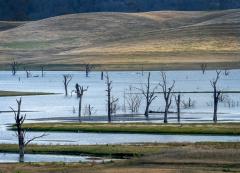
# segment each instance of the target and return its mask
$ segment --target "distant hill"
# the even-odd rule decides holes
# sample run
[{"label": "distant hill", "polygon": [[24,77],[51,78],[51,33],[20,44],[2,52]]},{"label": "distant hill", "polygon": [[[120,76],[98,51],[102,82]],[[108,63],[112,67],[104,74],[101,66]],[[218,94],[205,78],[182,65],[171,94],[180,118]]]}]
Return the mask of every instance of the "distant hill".
[{"label": "distant hill", "polygon": [[199,11],[208,10],[223,10],[227,9],[240,8],[240,0],[0,0],[0,20],[36,20],[60,15],[73,13],[94,12],[144,12],[148,11],[171,10],[192,11],[201,10]]},{"label": "distant hill", "polygon": [[26,65],[38,67],[43,64],[51,69],[55,69],[59,70],[68,69],[72,70],[81,68],[81,64],[89,63],[94,64],[102,69],[124,69],[131,70],[144,68],[149,69],[176,68],[199,68],[201,63],[208,63],[209,67],[220,67],[225,68],[240,67],[240,10],[225,10],[227,11],[201,12],[168,11],[137,13],[114,13],[110,12],[98,13],[84,13],[59,16],[31,22],[17,24],[15,28],[7,29],[0,32],[0,65],[4,68],[14,59]]}]

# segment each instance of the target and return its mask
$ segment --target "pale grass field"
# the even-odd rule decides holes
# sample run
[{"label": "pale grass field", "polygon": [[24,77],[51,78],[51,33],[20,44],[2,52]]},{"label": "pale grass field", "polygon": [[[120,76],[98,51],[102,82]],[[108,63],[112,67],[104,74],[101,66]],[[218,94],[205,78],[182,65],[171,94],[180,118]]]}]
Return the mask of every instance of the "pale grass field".
[{"label": "pale grass field", "polygon": [[79,70],[81,64],[91,63],[96,65],[96,70],[139,70],[143,68],[147,70],[176,69],[199,69],[200,63],[208,63],[209,68],[240,68],[240,10],[227,10],[225,11],[203,12],[182,12],[172,11],[137,13],[91,13],[67,15],[50,18],[38,21],[29,22],[18,27],[0,32],[0,69],[2,69],[14,59],[22,63],[34,68],[38,67],[43,64],[51,70]]}]

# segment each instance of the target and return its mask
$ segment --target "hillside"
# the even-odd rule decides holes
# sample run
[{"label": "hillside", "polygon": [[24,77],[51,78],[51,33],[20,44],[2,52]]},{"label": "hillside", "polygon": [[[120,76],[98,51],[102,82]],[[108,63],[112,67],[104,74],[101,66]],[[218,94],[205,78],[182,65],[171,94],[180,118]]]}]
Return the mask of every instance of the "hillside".
[{"label": "hillside", "polygon": [[240,0],[0,0],[0,20],[37,20],[50,17],[57,16],[65,14],[82,13],[93,12],[141,12],[152,11],[169,10],[192,11],[222,10],[240,8]]},{"label": "hillside", "polygon": [[199,68],[201,63],[208,63],[211,68],[217,67],[226,68],[230,67],[233,68],[240,67],[240,10],[225,10],[227,11],[203,12],[193,12],[171,11],[136,13],[88,13],[65,15],[27,23],[12,29],[7,30],[0,32],[0,61],[2,68],[14,58],[21,63],[36,67],[43,64],[50,69],[63,69],[76,70],[80,68],[80,64],[88,63],[95,64],[100,69],[124,69],[131,70],[144,68],[153,70],[167,68],[181,69],[183,68],[194,69]]}]

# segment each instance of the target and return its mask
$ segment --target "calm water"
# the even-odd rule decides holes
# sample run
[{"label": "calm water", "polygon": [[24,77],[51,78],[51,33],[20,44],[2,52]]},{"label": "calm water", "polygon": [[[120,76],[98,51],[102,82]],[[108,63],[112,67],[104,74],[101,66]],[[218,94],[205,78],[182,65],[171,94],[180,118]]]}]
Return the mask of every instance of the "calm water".
[{"label": "calm water", "polygon": [[[26,78],[25,72],[18,72],[17,76],[13,77],[10,72],[2,71],[4,72],[0,72],[0,90],[27,91],[64,93],[63,80],[62,74],[70,74],[74,76],[69,86],[69,93],[73,90],[76,83],[84,86],[89,88],[83,98],[83,114],[85,105],[91,104],[94,108],[94,115],[106,115],[106,83],[100,79],[101,73],[99,72],[92,72],[87,79],[84,72],[45,72],[45,78],[38,77]],[[23,102],[22,109],[28,111],[37,111],[35,112],[27,113],[27,118],[29,119],[55,117],[73,117],[78,115],[73,110],[77,112],[78,106],[78,101],[75,95],[66,97],[62,94],[57,95],[43,96],[33,96],[23,97]],[[171,71],[167,73],[169,83],[176,80],[175,91],[213,91],[210,82],[215,76],[215,71],[207,71],[204,76],[201,71]],[[129,110],[123,111],[124,105],[127,109],[127,102],[124,98],[124,91],[130,86],[141,88],[146,83],[147,73],[146,71],[142,76],[141,72],[109,72],[109,75],[113,82],[113,95],[119,98],[119,109],[118,114],[129,113]],[[182,115],[183,121],[201,121],[212,120],[212,114],[213,110],[212,101],[212,94],[182,94],[182,100],[186,102],[190,96],[195,105],[192,109],[182,109],[183,114]],[[219,120],[234,121],[240,121],[240,94],[225,94],[225,101],[219,104]],[[240,70],[231,70],[228,76],[222,75],[219,84],[219,89],[226,91],[240,91]],[[10,110],[9,106],[15,107],[16,105],[15,97],[2,97],[0,100],[0,111],[8,111]],[[158,98],[152,102],[150,110],[157,111],[163,111],[164,105],[162,95],[158,94]],[[0,124],[12,123],[13,119],[12,114],[2,113],[0,115]],[[152,72],[151,82],[153,87],[161,81],[160,72]],[[142,100],[140,113],[144,113],[144,100]],[[177,106],[173,103],[170,111],[175,111]],[[31,72],[35,75],[40,75],[40,72]],[[169,116],[176,117],[176,115],[171,115]],[[174,122],[177,120],[169,120]],[[160,86],[157,90],[160,91]]]},{"label": "calm water", "polygon": [[[90,104],[94,107],[94,115],[106,115],[106,85],[104,80],[101,80],[101,72],[92,72],[87,79],[84,72],[65,72],[63,71],[45,72],[45,77],[36,77],[26,78],[25,72],[18,72],[14,78],[9,71],[2,71],[0,74],[0,90],[47,92],[61,93],[57,95],[41,96],[30,96],[22,97],[23,101],[22,110],[27,111],[34,111],[27,113],[27,118],[33,122],[39,118],[66,117],[77,117],[73,110],[77,111],[78,100],[75,95],[67,97],[64,96],[63,78],[63,74],[70,74],[74,77],[69,86],[69,93],[73,90],[76,83],[89,88],[83,98],[83,114],[85,105]],[[46,144],[50,143],[53,144],[57,143],[64,144],[94,144],[144,142],[185,142],[208,141],[239,141],[239,136],[205,136],[173,135],[115,134],[74,133],[49,133],[48,136],[36,142]],[[210,82],[216,75],[216,71],[208,71],[203,75],[201,71],[171,71],[166,73],[170,84],[174,79],[176,83],[174,91],[213,91]],[[123,111],[124,105],[127,107],[126,101],[124,98],[124,92],[130,85],[139,88],[143,87],[146,82],[148,72],[140,73],[142,72],[109,72],[110,79],[113,81],[113,95],[119,98],[119,107],[118,114],[129,113],[129,110]],[[186,123],[193,122],[208,122],[212,120],[212,114],[213,110],[212,101],[212,94],[182,94],[182,100],[187,101],[190,96],[195,105],[193,108],[187,109],[182,108],[182,122]],[[219,104],[219,121],[240,121],[240,94],[225,94],[225,101]],[[231,70],[228,76],[222,74],[219,84],[220,89],[226,91],[240,91],[240,70]],[[14,117],[12,113],[0,113],[0,143],[16,143],[16,138],[13,132],[6,131],[6,125],[14,122]],[[16,97],[0,97],[0,111],[10,111],[9,106],[16,107]],[[164,107],[162,95],[158,93],[158,97],[151,105],[150,110],[157,111],[163,111]],[[151,81],[152,87],[156,86],[161,81],[160,72],[151,72]],[[176,114],[169,114],[170,119],[169,122],[176,122]],[[142,100],[140,114],[144,112],[144,100]],[[171,109],[172,112],[177,108],[173,102]],[[33,75],[40,75],[42,72],[32,72]],[[163,114],[155,115],[161,119]],[[34,136],[36,133],[29,133],[30,136]],[[160,86],[157,90],[160,91]],[[157,121],[162,123],[162,120]],[[31,122],[28,120],[25,122]]]},{"label": "calm water", "polygon": [[[141,134],[129,134],[107,133],[67,133],[45,132],[49,135],[42,138],[34,141],[31,143],[38,144],[45,144],[54,145],[58,144],[63,145],[84,145],[107,144],[113,144],[136,143],[141,143],[145,142],[152,143],[157,142],[157,143],[180,142],[205,142],[209,141],[224,142],[240,142],[240,136],[235,136],[213,135],[163,135]],[[14,132],[7,131],[1,134],[0,143],[8,143],[15,144],[17,143],[17,139]],[[37,132],[29,132],[26,136],[30,138],[41,135],[43,133]]]},{"label": "calm water", "polygon": [[[77,156],[61,155],[53,155],[35,154],[25,154],[24,162],[63,162],[67,163],[74,162],[97,162],[95,163],[107,162],[111,160],[97,157],[81,156]],[[18,154],[8,153],[0,153],[0,163],[17,163],[19,159],[19,155]]]}]

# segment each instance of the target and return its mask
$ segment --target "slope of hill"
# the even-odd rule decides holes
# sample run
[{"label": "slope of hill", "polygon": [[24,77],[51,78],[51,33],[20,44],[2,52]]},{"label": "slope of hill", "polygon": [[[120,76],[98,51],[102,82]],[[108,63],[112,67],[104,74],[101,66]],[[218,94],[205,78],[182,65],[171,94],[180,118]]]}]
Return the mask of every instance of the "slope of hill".
[{"label": "slope of hill", "polygon": [[193,11],[202,10],[223,10],[236,8],[240,8],[240,0],[0,0],[0,20],[34,20],[66,14],[78,13],[89,12],[143,12],[148,11],[171,10]]},{"label": "slope of hill", "polygon": [[175,68],[176,69],[186,68],[191,69],[199,68],[201,63],[208,63],[210,67],[233,68],[240,67],[240,10],[225,10],[227,11],[203,12],[185,12],[169,11],[157,12],[135,13],[87,13],[59,16],[38,21],[30,22],[15,28],[0,32],[0,62],[4,67],[14,58],[18,61],[35,67],[44,64],[50,69],[79,69],[81,64],[89,63],[94,64],[100,69],[124,69],[131,70],[144,68],[149,69]]}]

